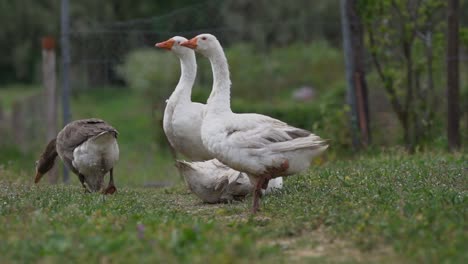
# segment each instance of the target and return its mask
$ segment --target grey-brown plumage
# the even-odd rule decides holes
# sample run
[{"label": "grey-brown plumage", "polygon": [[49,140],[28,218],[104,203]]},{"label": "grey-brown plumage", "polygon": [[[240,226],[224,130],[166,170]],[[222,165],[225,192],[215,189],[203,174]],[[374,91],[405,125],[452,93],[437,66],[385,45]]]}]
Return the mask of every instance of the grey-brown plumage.
[{"label": "grey-brown plumage", "polygon": [[[47,145],[43,153],[38,161],[36,161],[36,172],[38,172],[42,175],[49,171],[54,166],[55,160],[58,154],[56,150],[56,138],[53,138]],[[36,183],[40,180],[36,178]]]},{"label": "grey-brown plumage", "polygon": [[103,132],[109,132],[114,134],[117,139],[118,131],[101,119],[92,118],[88,119],[78,120],[74,121],[65,126],[63,130],[58,133],[57,140],[57,151],[61,154],[59,154],[67,165],[74,173],[78,174],[78,171],[74,168],[72,164],[73,158],[73,152],[75,148],[82,144],[89,139],[94,137],[98,135]]},{"label": "grey-brown plumage", "polygon": [[[106,173],[110,171],[110,178],[109,185],[103,193],[113,193],[116,189],[113,183],[113,167],[119,156],[119,152],[116,139],[118,134],[117,130],[101,119],[92,118],[90,119],[77,120],[68,124],[58,133],[57,138],[50,142],[38,162],[36,169],[36,184],[41,179],[42,175],[52,168],[55,159],[54,152],[62,159],[68,168],[78,176],[83,186],[91,191],[100,191],[102,188],[103,179]],[[55,149],[53,146],[55,140]]]}]

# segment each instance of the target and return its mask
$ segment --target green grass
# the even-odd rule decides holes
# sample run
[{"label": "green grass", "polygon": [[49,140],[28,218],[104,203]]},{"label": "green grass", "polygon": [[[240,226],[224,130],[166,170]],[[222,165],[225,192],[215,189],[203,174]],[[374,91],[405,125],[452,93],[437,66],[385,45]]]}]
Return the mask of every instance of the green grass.
[{"label": "green grass", "polygon": [[160,189],[137,188],[121,185],[117,195],[105,197],[83,193],[77,184],[69,186],[33,186],[26,175],[0,168],[0,262],[104,262],[127,263],[135,262],[196,263],[250,263],[254,262],[365,263],[464,263],[468,262],[467,235],[467,156],[462,154],[418,154],[411,156],[401,153],[391,152],[377,155],[357,157],[353,160],[330,162],[301,175],[288,178],[282,191],[262,199],[262,210],[255,218],[248,214],[251,200],[234,204],[208,205],[202,203],[182,186]]}]

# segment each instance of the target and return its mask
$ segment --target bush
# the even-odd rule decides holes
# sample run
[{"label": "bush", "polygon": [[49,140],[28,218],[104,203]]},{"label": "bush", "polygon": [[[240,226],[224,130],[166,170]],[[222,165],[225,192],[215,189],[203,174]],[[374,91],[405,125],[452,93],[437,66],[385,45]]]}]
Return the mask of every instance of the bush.
[{"label": "bush", "polygon": [[275,98],[279,96],[289,95],[291,91],[305,85],[314,87],[318,91],[328,89],[336,86],[337,82],[341,82],[344,78],[343,57],[340,51],[332,48],[325,42],[321,41],[310,44],[297,43],[287,47],[273,49],[267,53],[262,53],[256,50],[252,46],[246,45],[235,45],[226,50],[226,54],[229,62],[233,87],[232,91],[234,96],[258,100],[258,98]]},{"label": "bush", "polygon": [[[232,92],[234,98],[245,98],[261,101],[287,95],[293,90],[304,85],[312,86],[319,91],[328,89],[342,82],[344,78],[343,57],[340,51],[332,48],[325,42],[320,41],[310,44],[298,43],[282,48],[276,48],[264,53],[254,49],[252,45],[242,44],[237,44],[226,49],[226,55],[229,62],[233,87]],[[119,67],[118,71],[131,87],[148,93],[157,100],[165,100],[171,93],[178,81],[180,72],[179,60],[169,52],[161,52],[154,50],[137,50],[128,55],[124,64]],[[198,54],[198,79],[195,87],[205,87],[208,94],[212,84],[212,72],[207,59]]]},{"label": "bush", "polygon": [[150,95],[152,99],[159,101],[165,100],[170,94],[176,85],[180,75],[180,69],[179,62],[172,53],[148,49],[143,49],[132,52],[126,57],[125,62],[117,68],[117,72],[123,77],[131,88],[142,92],[146,95]]}]

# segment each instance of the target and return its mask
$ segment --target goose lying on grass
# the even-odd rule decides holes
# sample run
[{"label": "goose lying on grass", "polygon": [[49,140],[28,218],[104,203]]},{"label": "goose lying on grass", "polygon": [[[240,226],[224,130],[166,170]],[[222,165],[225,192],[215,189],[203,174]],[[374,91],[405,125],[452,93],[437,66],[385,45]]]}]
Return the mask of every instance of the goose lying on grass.
[{"label": "goose lying on grass", "polygon": [[[176,161],[176,165],[177,167],[184,177],[191,191],[203,201],[208,203],[227,202],[234,200],[242,200],[253,191],[253,187],[246,173],[240,172],[232,169],[215,159],[203,162],[198,162]],[[270,181],[266,190],[262,190],[264,194],[268,194],[282,188],[282,178],[275,178]]]},{"label": "goose lying on grass", "polygon": [[229,202],[233,200],[241,200],[252,191],[252,186],[246,174],[234,170],[215,159],[211,162],[196,162],[176,161],[176,166],[182,173],[191,191],[204,202],[208,203]]},{"label": "goose lying on grass", "polygon": [[[102,120],[93,118],[74,121],[65,126],[58,134],[56,138],[50,141],[46,147],[40,158],[36,163],[36,170],[35,183],[37,184],[41,179],[54,165],[57,154],[61,158],[67,167],[77,175],[84,189],[88,191],[95,192],[101,191],[105,194],[113,194],[116,190],[113,179],[113,168],[119,157],[119,149],[117,141],[117,130]],[[103,190],[104,175],[110,172],[110,180],[107,188]]]},{"label": "goose lying on grass", "polygon": [[[198,190],[194,185],[200,185],[207,186],[216,185],[215,181],[227,175],[239,175],[239,171],[233,170],[226,166],[220,166],[220,162],[214,159],[212,154],[206,149],[202,142],[200,130],[206,106],[203,104],[191,101],[191,92],[196,78],[197,68],[195,52],[188,48],[182,46],[179,44],[188,40],[184,37],[176,36],[162,42],[154,44],[156,47],[169,50],[179,58],[181,67],[181,73],[179,81],[174,91],[169,98],[164,113],[163,126],[164,131],[169,142],[175,150],[193,161],[204,161],[191,165],[187,163],[177,162],[179,170],[184,177],[191,190]],[[203,196],[195,191],[193,192],[203,200],[209,202],[202,197],[208,196],[213,197],[221,197],[219,190],[215,190],[211,188],[205,188]],[[280,177],[271,182],[269,191],[282,188],[282,178]],[[235,189],[229,189],[230,195],[236,196],[235,190],[244,188],[239,188]],[[199,175],[203,182],[199,182],[192,175]],[[217,202],[213,198],[209,198],[211,203]],[[188,168],[187,165],[192,169],[189,170],[181,168]],[[244,183],[248,183],[248,181],[237,181]],[[242,192],[238,196],[245,196]],[[213,191],[213,194],[208,194],[209,191]],[[185,163],[187,166],[180,166]]]},{"label": "goose lying on grass", "polygon": [[305,170],[310,166],[312,158],[324,152],[328,146],[324,140],[308,131],[293,127],[279,120],[264,115],[254,114],[237,114],[232,112],[230,105],[230,93],[231,83],[227,60],[222,47],[216,37],[210,34],[201,34],[180,45],[191,48],[205,56],[210,60],[213,74],[213,88],[207,103],[206,111],[201,128],[201,135],[204,146],[219,160],[223,163],[234,169],[247,173],[254,187],[253,213],[257,212],[262,188],[266,188],[269,180],[281,176],[291,175]]}]

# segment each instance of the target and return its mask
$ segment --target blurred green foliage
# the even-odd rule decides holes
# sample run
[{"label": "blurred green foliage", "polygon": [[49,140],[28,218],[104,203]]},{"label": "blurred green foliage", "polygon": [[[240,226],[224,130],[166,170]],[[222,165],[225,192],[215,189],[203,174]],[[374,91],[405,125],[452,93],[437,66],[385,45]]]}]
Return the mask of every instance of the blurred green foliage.
[{"label": "blurred green foliage", "polygon": [[298,41],[309,42],[325,39],[331,43],[336,47],[341,47],[341,31],[339,1],[309,0],[295,0],[292,2],[280,0],[225,0],[221,6],[221,10],[222,18],[229,32],[225,37],[230,42],[236,43],[240,40],[248,40],[256,46],[263,49],[267,49],[273,46],[278,47],[288,46]]},{"label": "blurred green foliage", "polygon": [[466,47],[468,47],[468,26],[466,27],[462,27],[460,30],[460,40],[462,44]]},{"label": "blurred green foliage", "polygon": [[[334,89],[338,85],[342,85],[344,80],[343,56],[338,49],[333,48],[324,41],[318,41],[310,44],[296,44],[281,48],[274,48],[265,52],[260,51],[251,45],[242,44],[234,45],[225,49],[229,64],[233,86],[232,91],[233,97],[241,97],[247,99],[263,101],[280,97],[289,97],[292,91],[303,86],[310,86],[318,92]],[[131,88],[151,93],[154,100],[158,101],[166,99],[170,94],[176,85],[180,75],[180,64],[178,58],[169,52],[165,51],[148,50],[144,49],[130,53],[124,63],[118,67],[119,71]],[[197,55],[198,71],[197,81],[194,87],[195,92],[200,86],[207,94],[211,90],[212,82],[212,72],[207,59],[201,55]]]},{"label": "blurred green foliage", "polygon": [[[277,0],[271,1],[261,1],[205,0],[201,1],[185,0],[157,0],[123,1],[103,0],[99,1],[89,0],[81,1],[70,1],[70,15],[72,46],[72,63],[79,63],[83,56],[82,49],[88,49],[95,58],[105,55],[109,59],[115,59],[114,49],[121,52],[120,48],[132,42],[139,42],[140,47],[145,40],[140,38],[132,38],[132,32],[151,32],[155,35],[166,38],[183,31],[190,35],[205,29],[220,36],[230,44],[248,41],[258,47],[284,46],[299,41],[311,42],[320,39],[327,39],[339,47],[340,32],[338,1],[316,0],[317,1],[299,0],[292,3]],[[11,82],[30,82],[40,80],[41,38],[47,35],[55,36],[59,45],[60,35],[60,1],[18,1],[0,1],[0,23],[2,27],[0,34],[0,83]],[[119,38],[121,43],[117,43],[113,33],[125,34]],[[279,16],[286,19],[283,21],[278,20]],[[112,33],[103,36],[102,32]]]},{"label": "blurred green foliage", "polygon": [[[0,34],[0,83],[11,82],[30,82],[40,80],[41,42],[41,38],[48,35],[55,36],[60,52],[60,15],[61,1],[38,1],[16,0],[14,1],[0,1],[0,23],[2,27]],[[122,1],[104,0],[100,1],[88,0],[69,1],[70,9],[71,38],[80,32],[84,32],[101,29],[110,23],[160,15],[169,13],[175,10],[196,4],[191,0],[174,0],[170,1],[160,0]],[[175,30],[167,26],[175,26],[179,27],[182,25],[168,22],[164,30]],[[72,53],[82,48],[75,45],[75,40],[72,44]],[[86,43],[87,47],[97,47],[102,43]],[[101,52],[106,50],[101,48]],[[77,58],[72,57],[72,61]]]},{"label": "blurred green foliage", "polygon": [[157,102],[160,102],[168,98],[174,89],[180,76],[180,64],[178,59],[172,54],[168,52],[157,52],[154,50],[145,49],[132,52],[126,57],[124,64],[118,66],[117,71],[123,77],[130,88],[135,90],[140,93],[149,94],[151,99]]},{"label": "blurred green foliage", "polygon": [[[273,48],[266,52],[260,51],[251,45],[235,45],[226,49],[226,55],[228,59],[233,84],[232,89],[233,96],[241,97],[254,100],[263,99],[271,99],[280,96],[284,97],[290,97],[291,91],[302,86],[310,86],[316,91],[320,92],[335,88],[337,84],[342,84],[344,80],[344,64],[342,54],[340,50],[332,47],[325,41],[318,41],[307,44],[298,43],[280,48]],[[207,61],[204,57],[200,56],[199,61]],[[201,74],[211,74],[211,71],[205,71]],[[209,84],[204,84],[211,86],[211,81]],[[203,79],[210,79],[206,77]]]}]

